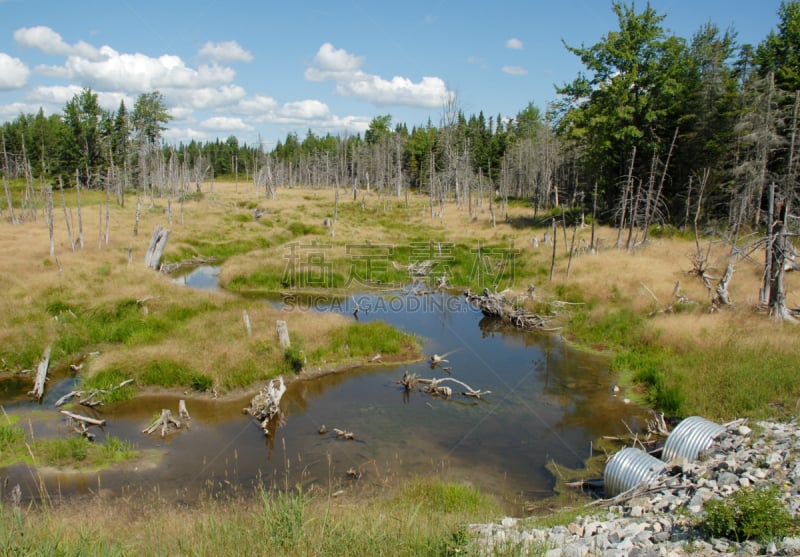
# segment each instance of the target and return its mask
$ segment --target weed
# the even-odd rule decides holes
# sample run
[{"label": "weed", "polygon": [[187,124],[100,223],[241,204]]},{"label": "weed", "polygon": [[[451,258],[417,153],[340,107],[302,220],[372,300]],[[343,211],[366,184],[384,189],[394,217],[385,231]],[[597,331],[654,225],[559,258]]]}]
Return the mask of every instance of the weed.
[{"label": "weed", "polygon": [[305,507],[305,500],[302,493],[295,495],[278,492],[271,494],[263,490],[261,494],[263,527],[268,537],[268,546],[280,548],[284,552],[294,547],[303,538]]},{"label": "weed", "polygon": [[132,384],[128,384],[120,388],[116,388],[124,381],[131,378],[131,373],[115,368],[110,368],[98,372],[88,377],[83,377],[81,382],[83,390],[91,391],[96,389],[100,391],[106,391],[99,394],[95,399],[101,401],[106,404],[128,400],[134,396],[136,392],[136,387]]},{"label": "weed", "polygon": [[192,370],[186,366],[178,362],[171,360],[163,359],[150,361],[140,375],[139,380],[145,385],[157,385],[167,387],[189,386],[198,391],[204,391],[210,389],[213,384],[213,379],[206,375]]},{"label": "weed", "polygon": [[301,372],[307,363],[307,358],[305,352],[301,346],[297,344],[293,344],[284,350],[284,359],[290,370],[296,373]]},{"label": "weed", "polygon": [[114,436],[107,436],[105,443],[100,450],[101,462],[120,462],[129,460],[138,455],[138,451],[134,447],[132,443]]},{"label": "weed", "polygon": [[25,437],[24,431],[21,428],[14,425],[2,423],[4,424],[0,424],[0,453],[5,452],[21,442]]},{"label": "weed", "polygon": [[55,466],[67,466],[74,465],[85,460],[89,453],[90,441],[86,438],[82,436],[73,436],[62,439],[57,439],[39,440],[34,443],[34,453],[38,455],[45,463]]},{"label": "weed", "polygon": [[729,538],[739,542],[753,539],[761,542],[765,542],[788,535],[792,526],[792,518],[781,500],[779,490],[775,486],[761,489],[744,488],[726,499],[709,501],[706,505],[706,515],[700,526],[712,536]]}]

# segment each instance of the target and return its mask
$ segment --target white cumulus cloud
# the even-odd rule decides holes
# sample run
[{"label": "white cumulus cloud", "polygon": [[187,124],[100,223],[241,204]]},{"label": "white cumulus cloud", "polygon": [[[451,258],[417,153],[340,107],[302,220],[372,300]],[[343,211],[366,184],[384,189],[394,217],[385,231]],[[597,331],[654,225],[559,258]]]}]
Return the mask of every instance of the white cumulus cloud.
[{"label": "white cumulus cloud", "polygon": [[417,83],[406,77],[395,76],[390,80],[364,72],[361,68],[365,58],[351,54],[342,49],[335,49],[332,44],[326,43],[321,46],[314,59],[314,65],[306,69],[305,78],[311,81],[334,81],[337,94],[366,100],[376,105],[399,105],[430,108],[439,107],[454,95],[441,78],[425,76]]},{"label": "white cumulus cloud", "polygon": [[516,38],[510,38],[506,41],[505,46],[510,49],[519,50],[523,48],[523,44],[522,41]]},{"label": "white cumulus cloud", "polygon": [[101,55],[98,49],[82,41],[74,44],[70,45],[64,41],[60,34],[48,27],[44,26],[35,26],[28,28],[21,28],[14,32],[14,39],[21,46],[27,48],[33,48],[41,51],[46,54],[53,55],[58,55],[77,56],[90,59],[98,59]]},{"label": "white cumulus cloud", "polygon": [[521,76],[528,74],[528,70],[522,67],[518,66],[503,66],[502,71],[507,74]]},{"label": "white cumulus cloud", "polygon": [[209,41],[204,44],[198,52],[200,56],[207,58],[215,62],[234,62],[238,61],[247,62],[251,62],[254,58],[252,54],[244,49],[235,41],[230,41],[215,43]]},{"label": "white cumulus cloud", "polygon": [[17,43],[26,48],[35,48],[47,54],[66,57],[62,65],[40,65],[35,68],[36,72],[47,77],[63,79],[94,89],[116,90],[128,93],[141,93],[170,88],[199,89],[231,83],[236,75],[232,68],[220,65],[214,61],[227,58],[241,60],[252,56],[235,43],[207,43],[204,48],[212,63],[191,67],[178,56],[169,54],[154,57],[139,53],[122,53],[107,45],[97,48],[82,41],[70,45],[53,29],[43,26],[18,29],[13,35]]},{"label": "white cumulus cloud", "polygon": [[26,64],[19,59],[10,56],[4,53],[0,52],[0,90],[4,90],[17,89],[23,87],[27,82],[30,72]]},{"label": "white cumulus cloud", "polygon": [[264,95],[254,95],[256,96],[246,98],[240,100],[234,110],[238,113],[249,115],[257,115],[272,111],[277,107],[278,103],[274,98]]},{"label": "white cumulus cloud", "polygon": [[246,123],[240,118],[220,116],[216,116],[203,120],[200,124],[203,129],[213,131],[237,132],[248,131],[253,131],[254,128],[250,125]]}]

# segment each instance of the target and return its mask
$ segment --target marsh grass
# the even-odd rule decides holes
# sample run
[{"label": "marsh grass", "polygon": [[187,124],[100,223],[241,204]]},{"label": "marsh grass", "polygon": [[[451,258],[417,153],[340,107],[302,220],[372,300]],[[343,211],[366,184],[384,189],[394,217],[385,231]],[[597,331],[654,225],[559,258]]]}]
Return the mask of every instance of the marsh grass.
[{"label": "marsh grass", "polygon": [[75,509],[68,503],[58,507],[17,509],[0,506],[0,552],[6,554],[45,555],[62,554],[132,555],[143,556],[173,554],[192,556],[217,555],[270,555],[303,556],[307,555],[352,556],[392,555],[409,556],[475,554],[477,550],[465,525],[496,518],[500,512],[494,500],[465,485],[434,479],[413,481],[408,488],[395,489],[360,503],[348,497],[334,499],[324,494],[315,495],[259,489],[251,496],[220,499],[207,498],[190,510],[178,509],[167,499],[151,500],[137,512],[128,514],[121,520],[112,518],[111,508],[118,504],[115,500],[98,498],[80,502],[81,526],[74,525]]},{"label": "marsh grass", "polygon": [[367,323],[353,323],[333,333],[330,343],[314,351],[311,356],[313,361],[317,362],[323,359],[334,360],[339,358],[360,357],[370,357],[376,354],[389,355],[397,354],[404,350],[410,353],[417,349],[416,342],[413,336],[399,331],[381,320]]}]

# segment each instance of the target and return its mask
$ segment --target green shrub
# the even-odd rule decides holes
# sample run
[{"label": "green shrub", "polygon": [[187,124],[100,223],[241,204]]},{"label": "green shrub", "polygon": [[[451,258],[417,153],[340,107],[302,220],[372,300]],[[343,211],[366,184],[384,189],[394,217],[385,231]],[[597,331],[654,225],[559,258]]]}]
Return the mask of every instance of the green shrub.
[{"label": "green shrub", "polygon": [[301,372],[307,361],[305,353],[301,346],[292,345],[284,350],[284,357],[285,361],[291,370],[297,373]]},{"label": "green shrub", "polygon": [[736,541],[753,540],[765,542],[786,536],[792,527],[792,518],[781,500],[779,490],[775,487],[761,489],[745,488],[726,499],[710,501],[706,505],[706,516],[701,526],[712,537],[725,537]]}]

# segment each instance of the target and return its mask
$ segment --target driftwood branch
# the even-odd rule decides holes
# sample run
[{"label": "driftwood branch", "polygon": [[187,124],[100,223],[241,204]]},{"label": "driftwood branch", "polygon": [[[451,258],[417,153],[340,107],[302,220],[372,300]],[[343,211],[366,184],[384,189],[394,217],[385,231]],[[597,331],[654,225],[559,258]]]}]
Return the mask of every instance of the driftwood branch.
[{"label": "driftwood branch", "polygon": [[92,407],[99,406],[104,404],[102,400],[95,400],[95,397],[102,395],[107,395],[134,382],[134,379],[128,379],[123,381],[118,385],[113,385],[106,389],[94,389],[87,394],[85,391],[79,390],[74,390],[61,397],[55,402],[55,406],[59,407],[63,405],[72,398],[80,398],[79,403],[84,406]]},{"label": "driftwood branch", "polygon": [[406,371],[398,384],[403,385],[406,391],[417,390],[447,399],[452,398],[453,391],[452,388],[444,383],[455,383],[467,390],[460,393],[463,396],[479,399],[488,394],[492,391],[481,391],[473,388],[460,380],[449,377],[429,379],[419,377],[415,374]]},{"label": "driftwood branch", "polygon": [[83,423],[87,425],[99,426],[103,427],[106,423],[106,421],[85,416],[78,414],[73,413],[65,410],[61,410],[60,413],[70,419],[74,421]]}]

